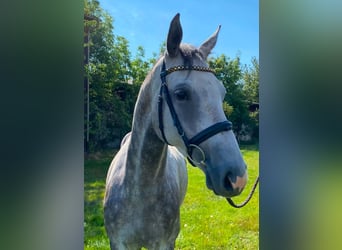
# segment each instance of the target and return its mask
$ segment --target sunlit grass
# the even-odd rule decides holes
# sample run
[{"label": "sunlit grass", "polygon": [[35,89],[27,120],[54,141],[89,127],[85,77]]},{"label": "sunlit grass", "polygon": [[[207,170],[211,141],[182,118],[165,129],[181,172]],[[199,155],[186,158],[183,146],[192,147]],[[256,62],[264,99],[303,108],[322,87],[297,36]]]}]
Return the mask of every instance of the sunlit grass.
[{"label": "sunlit grass", "polygon": [[[259,227],[259,206],[258,208],[259,193],[257,189],[253,197],[246,207],[239,209],[234,208],[229,205],[225,199],[214,195],[213,192],[206,188],[204,175],[198,168],[194,168],[189,165],[188,168],[189,180],[188,191],[184,202],[181,208],[181,232],[176,242],[176,249],[258,249]],[[258,173],[259,165],[259,152],[251,146],[243,147],[241,151],[248,166],[249,181],[247,186],[241,197],[235,198],[236,203],[240,203],[245,199],[249,192]]]},{"label": "sunlit grass", "polygon": [[[231,207],[225,199],[214,195],[211,191],[206,188],[204,174],[197,168],[188,165],[189,182],[187,194],[181,209],[181,231],[176,242],[176,249],[247,249],[249,250],[258,249],[259,239],[259,194],[258,187],[251,200],[244,208],[238,209]],[[112,155],[105,154],[98,159],[86,160],[85,167],[85,196],[84,249],[109,249],[109,241],[105,232],[103,220],[103,208],[102,204],[107,170],[112,159]],[[259,152],[257,146],[242,146],[241,150],[248,167],[249,182],[245,190],[240,197],[235,198],[236,203],[242,202],[248,194],[259,171]]]}]

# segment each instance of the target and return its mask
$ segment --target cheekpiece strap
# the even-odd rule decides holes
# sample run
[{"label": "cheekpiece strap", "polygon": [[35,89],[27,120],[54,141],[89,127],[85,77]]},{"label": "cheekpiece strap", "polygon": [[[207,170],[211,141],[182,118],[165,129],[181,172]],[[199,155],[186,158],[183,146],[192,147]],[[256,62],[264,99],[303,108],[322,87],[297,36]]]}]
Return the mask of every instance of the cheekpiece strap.
[{"label": "cheekpiece strap", "polygon": [[163,84],[167,83],[166,82],[166,77],[168,73],[169,75],[169,73],[166,69],[165,60],[163,60],[163,62],[160,75],[162,83]]}]

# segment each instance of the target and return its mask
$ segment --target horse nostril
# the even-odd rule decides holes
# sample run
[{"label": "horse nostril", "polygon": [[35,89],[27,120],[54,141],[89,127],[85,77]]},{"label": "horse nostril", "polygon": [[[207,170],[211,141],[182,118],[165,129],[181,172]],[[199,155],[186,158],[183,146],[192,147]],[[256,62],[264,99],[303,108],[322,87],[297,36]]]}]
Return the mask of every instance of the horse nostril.
[{"label": "horse nostril", "polygon": [[226,190],[230,191],[234,191],[241,192],[246,184],[246,174],[242,177],[235,175],[231,172],[229,172],[226,175],[225,179],[224,177],[224,186]]},{"label": "horse nostril", "polygon": [[233,190],[232,182],[230,177],[231,175],[231,173],[228,173],[224,179],[224,186],[226,190]]}]

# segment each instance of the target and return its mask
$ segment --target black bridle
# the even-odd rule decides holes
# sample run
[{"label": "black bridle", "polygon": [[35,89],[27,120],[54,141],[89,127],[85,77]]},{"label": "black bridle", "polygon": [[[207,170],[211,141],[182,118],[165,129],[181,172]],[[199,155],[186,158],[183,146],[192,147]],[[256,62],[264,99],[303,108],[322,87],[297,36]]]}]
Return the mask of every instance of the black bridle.
[{"label": "black bridle", "polygon": [[205,156],[203,150],[199,146],[202,142],[219,133],[224,131],[228,131],[232,129],[232,123],[227,120],[213,124],[213,125],[203,130],[193,137],[190,140],[186,135],[173,105],[166,81],[166,76],[171,73],[177,71],[188,70],[192,70],[205,72],[214,73],[214,71],[208,67],[194,66],[184,66],[186,65],[177,66],[166,69],[165,61],[163,59],[163,62],[160,75],[161,79],[161,84],[159,97],[158,104],[159,128],[161,132],[164,142],[171,145],[166,138],[164,131],[163,114],[163,98],[164,98],[169,108],[173,121],[174,125],[177,129],[178,133],[181,137],[187,149],[188,158],[190,162],[193,166],[197,165],[192,158],[192,152],[195,147],[202,153],[202,161],[204,164]]}]

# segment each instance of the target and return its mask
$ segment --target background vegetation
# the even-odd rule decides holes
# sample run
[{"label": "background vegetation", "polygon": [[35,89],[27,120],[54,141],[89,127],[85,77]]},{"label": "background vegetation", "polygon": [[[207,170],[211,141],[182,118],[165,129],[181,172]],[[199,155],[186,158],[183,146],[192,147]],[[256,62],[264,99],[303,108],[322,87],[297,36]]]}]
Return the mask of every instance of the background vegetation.
[{"label": "background vegetation", "polygon": [[[85,76],[89,81],[89,124],[87,124],[87,113],[85,112],[85,137],[89,125],[89,142],[87,146],[87,154],[109,148],[116,148],[122,138],[131,128],[134,105],[141,85],[145,77],[152,67],[156,60],[165,49],[165,43],[160,44],[160,51],[156,52],[153,58],[145,58],[144,48],[139,46],[136,56],[132,58],[129,48],[129,43],[126,38],[116,35],[112,17],[102,9],[98,1],[94,0],[84,0],[84,11],[85,17],[84,22],[85,38],[90,37],[84,42],[85,51],[89,50],[89,59],[85,63]],[[216,71],[218,79],[222,81],[227,90],[224,105],[224,109],[234,127],[234,131],[239,134],[242,128],[242,124],[246,125],[251,133],[254,141],[258,140],[258,110],[250,111],[250,105],[259,101],[258,91],[259,83],[259,64],[257,58],[251,58],[251,65],[241,65],[239,56],[231,58],[223,54],[217,57],[209,57],[209,65]]]}]

